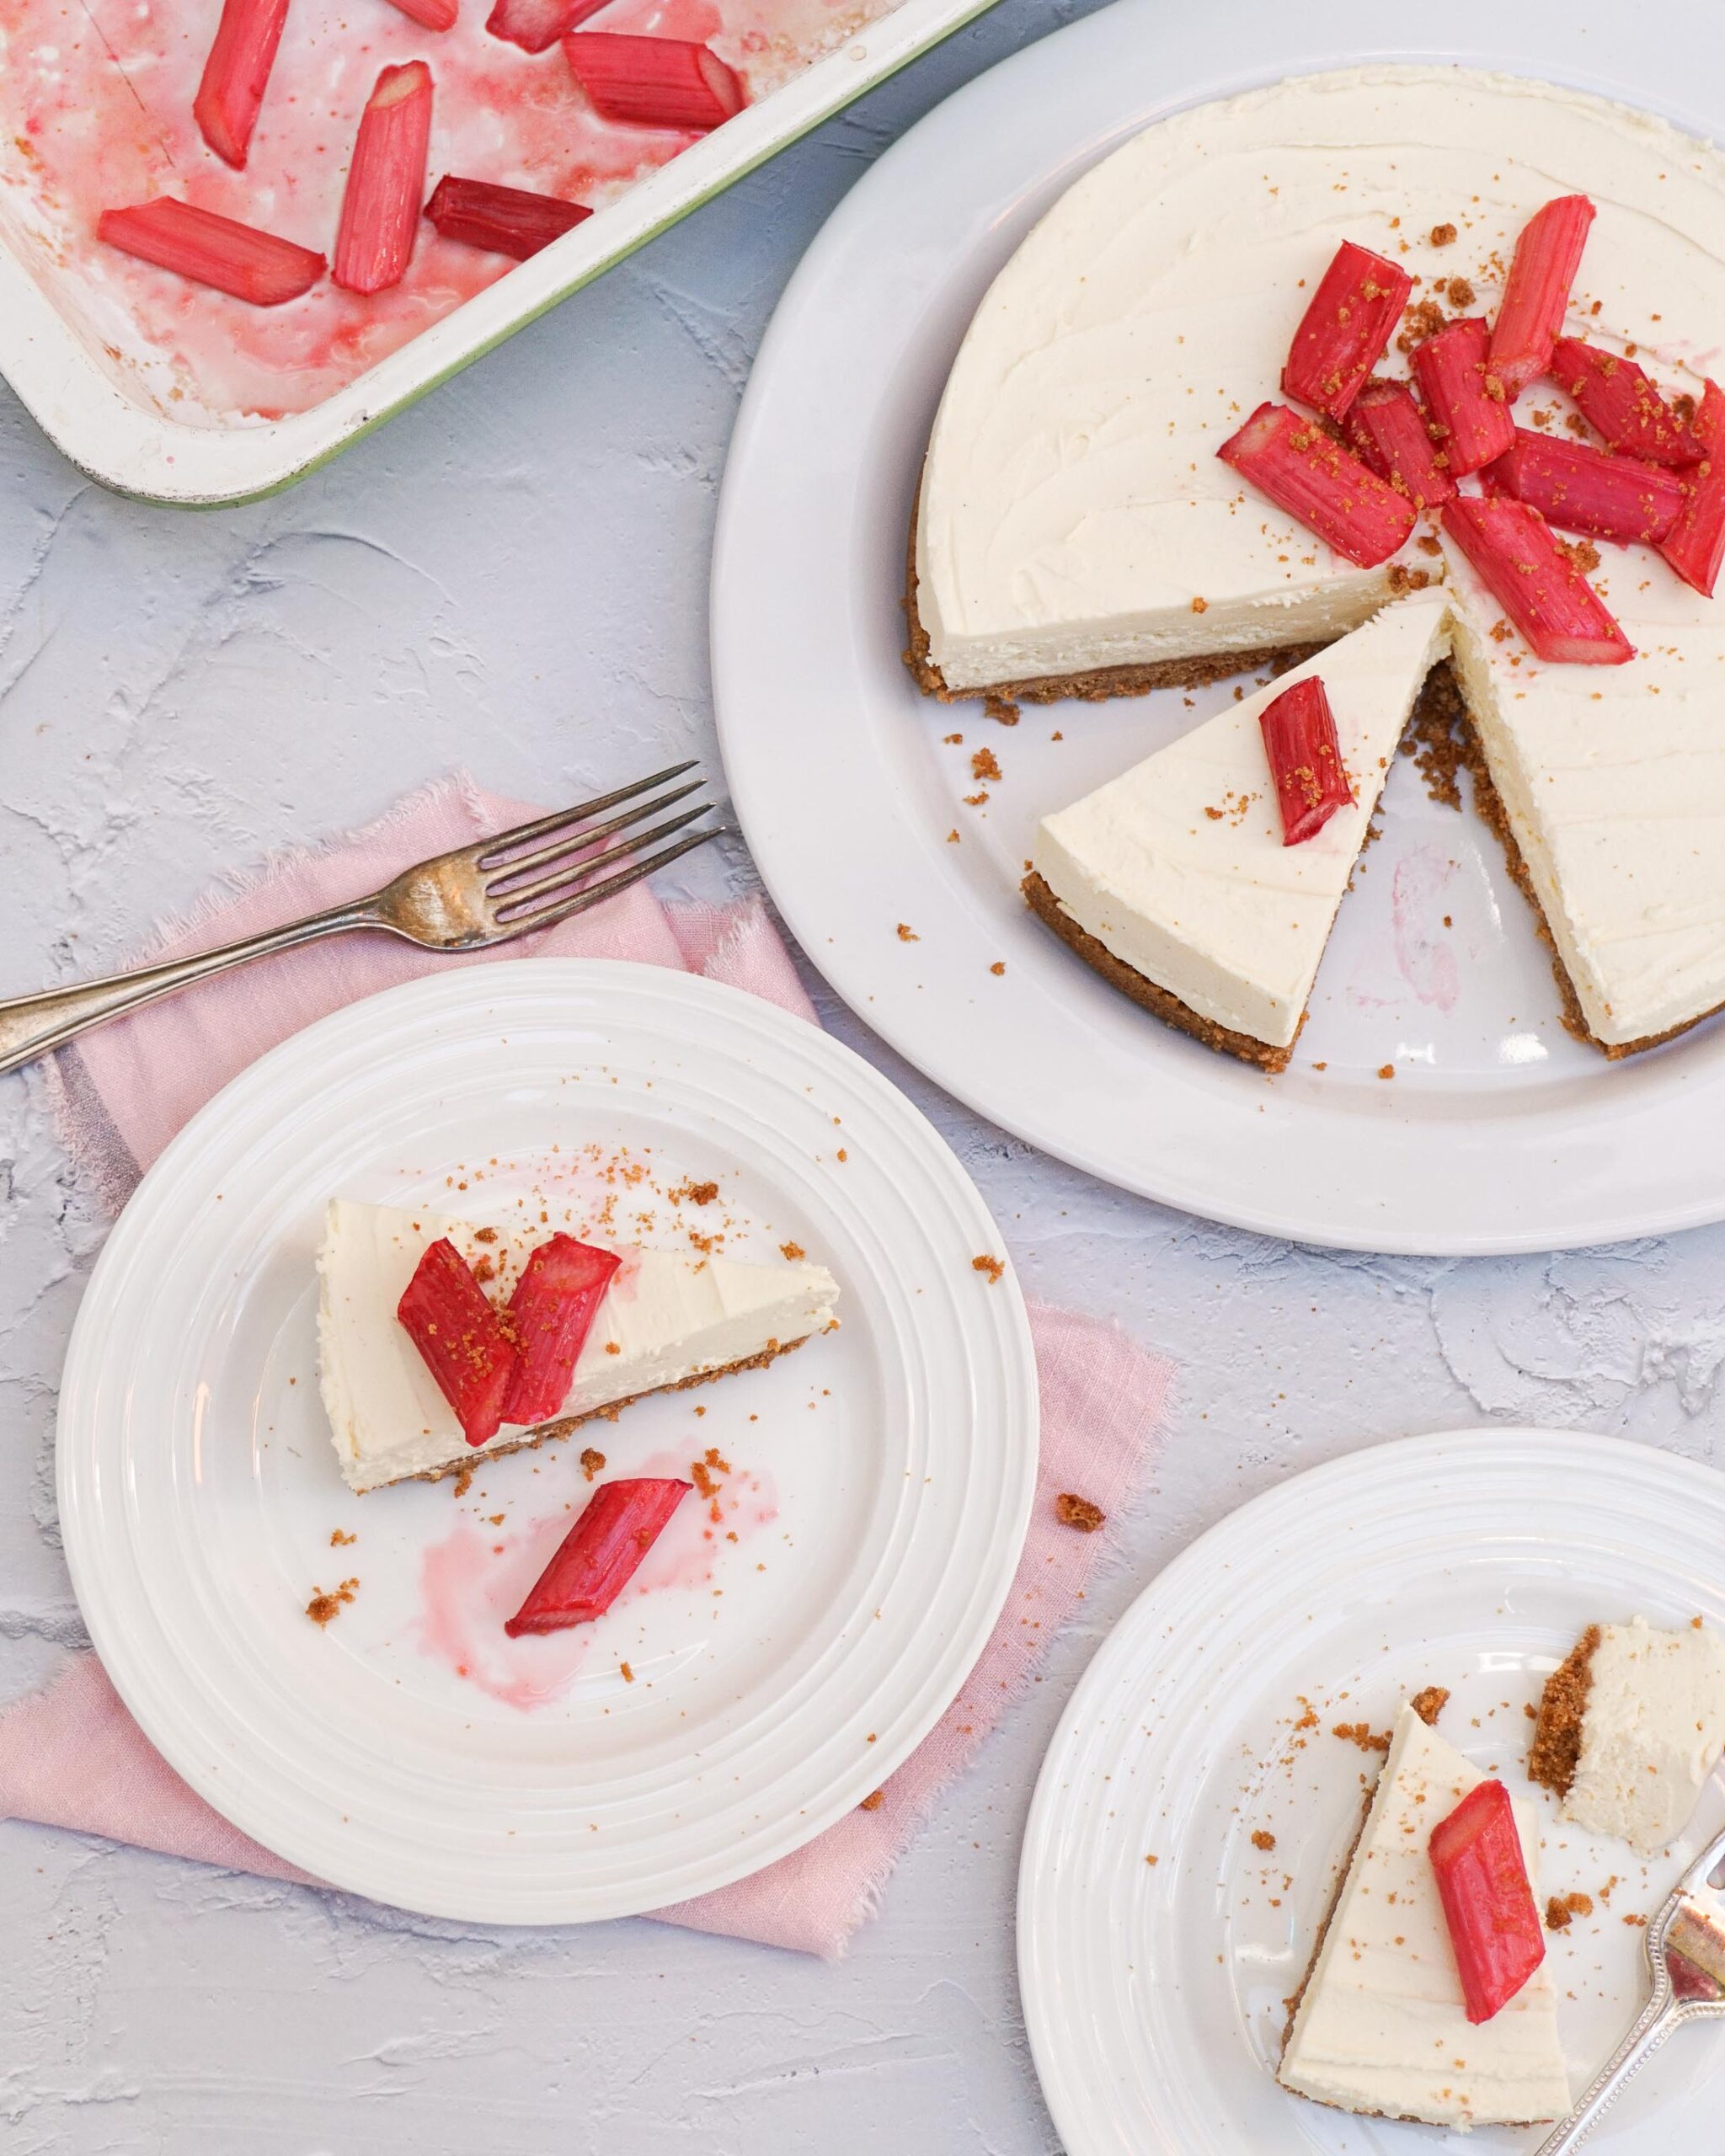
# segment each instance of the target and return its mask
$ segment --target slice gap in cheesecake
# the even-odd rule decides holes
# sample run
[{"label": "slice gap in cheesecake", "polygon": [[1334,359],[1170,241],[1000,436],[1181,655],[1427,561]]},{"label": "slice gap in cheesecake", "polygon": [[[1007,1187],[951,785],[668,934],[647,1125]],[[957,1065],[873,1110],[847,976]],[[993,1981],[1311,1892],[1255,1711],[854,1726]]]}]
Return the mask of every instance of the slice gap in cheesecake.
[{"label": "slice gap in cheesecake", "polygon": [[[1421,1718],[1412,1702],[1402,1708],[1386,1756],[1294,2004],[1277,2078],[1292,2093],[1354,2113],[1464,2129],[1486,2124],[1528,2125],[1564,2114],[1570,2100],[1552,1982],[1543,1962],[1490,2020],[1471,2024],[1428,1846],[1432,1828],[1487,1779]],[[1517,1801],[1514,1808],[1530,1886],[1536,1879],[1538,1833],[1533,1806]]]},{"label": "slice gap in cheesecake", "polygon": [[[1033,910],[1114,987],[1206,1045],[1274,1073],[1286,1067],[1327,939],[1365,840],[1391,762],[1428,677],[1449,651],[1449,610],[1442,591],[1416,592],[1386,608],[1368,624],[1040,824],[1023,892]],[[1313,839],[1288,846],[1260,726],[1261,713],[1303,679],[1323,680],[1354,797]]]},{"label": "slice gap in cheesecake", "polygon": [[574,1361],[573,1381],[553,1413],[526,1428],[505,1421],[491,1441],[474,1449],[395,1310],[427,1247],[441,1237],[501,1295],[518,1280],[547,1232],[516,1225],[484,1226],[423,1209],[402,1209],[337,1198],[329,1203],[319,1256],[319,1381],[338,1459],[348,1486],[360,1493],[407,1479],[433,1480],[569,1433],[595,1416],[609,1418],[647,1393],[682,1389],[768,1363],[836,1324],[837,1284],[825,1267],[804,1262],[759,1262],[659,1249],[623,1249]]},{"label": "slice gap in cheesecake", "polygon": [[1725,1640],[1698,1623],[1674,1630],[1658,1630],[1638,1615],[1626,1625],[1590,1625],[1546,1683],[1528,1757],[1530,1778],[1558,1796],[1561,1817],[1585,1830],[1624,1840],[1642,1857],[1656,1855],[1681,1834],[1693,1815],[1703,1786],[1725,1753]]}]

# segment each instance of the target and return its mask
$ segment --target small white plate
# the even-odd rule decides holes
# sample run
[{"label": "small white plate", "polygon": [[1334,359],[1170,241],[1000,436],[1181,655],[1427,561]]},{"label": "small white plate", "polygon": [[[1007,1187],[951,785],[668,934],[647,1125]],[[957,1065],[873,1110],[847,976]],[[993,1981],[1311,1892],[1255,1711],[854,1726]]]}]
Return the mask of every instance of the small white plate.
[{"label": "small white plate", "polygon": [[[923,447],[951,361],[982,291],[1039,214],[1093,161],[1165,113],[1280,76],[1379,57],[1432,60],[1434,20],[1348,0],[1316,10],[1243,0],[1194,8],[1125,0],[1008,60],[939,107],[859,180],[798,269],[764,340],[732,444],[719,520],[713,594],[714,686],[728,776],[756,858],[782,912],[837,991],[903,1055],[976,1110],[1045,1150],[1127,1188],[1249,1229],[1351,1248],[1462,1254],[1563,1246],[1698,1225],[1725,1215],[1725,1024],[1618,1065],[1567,1037],[1535,920],[1479,821],[1429,803],[1411,766],[1391,772],[1382,840],[1367,857],[1326,958],[1294,1067],[1272,1082],[1172,1032],[1112,990],[1029,915],[1018,889],[1035,823],[1215,709],[1231,689],[1025,709],[1016,729],[919,696],[900,662],[905,541]],[[1441,57],[1579,83],[1709,132],[1725,114],[1725,13],[1687,8],[1681,37],[1649,38],[1634,9],[1596,10],[1581,35],[1567,0],[1459,0],[1443,12]],[[972,774],[978,748],[997,756],[999,782]]]},{"label": "small white plate", "polygon": [[[1655,1625],[1725,1624],[1725,1476],[1670,1454],[1614,1438],[1493,1428],[1384,1444],[1290,1479],[1220,1522],[1167,1568],[1119,1621],[1081,1680],[1046,1756],[1029,1817],[1018,1884],[1018,1961],[1028,2027],[1044,2090],[1068,2156],[1269,2156],[1299,2150],[1411,2156],[1439,2145],[1487,2153],[1531,2148],[1541,2134],[1493,2128],[1453,2140],[1420,2126],[1356,2118],[1284,2093],[1273,2079],[1288,2009],[1358,1825],[1362,1781],[1378,1764],[1332,1733],[1339,1721],[1386,1728],[1402,1698],[1431,1683],[1452,1688],[1438,1729],[1477,1764],[1520,1784],[1531,1725],[1524,1711],[1587,1623],[1644,1613]],[[1548,1938],[1573,2089],[1578,2095],[1638,2011],[1647,1978],[1637,1917],[1653,1908],[1705,1838],[1725,1823],[1725,1796],[1717,1779],[1704,1794],[1693,1833],[1654,1863],[1564,1825],[1543,1793],[1541,1896],[1586,1892],[1595,1911]],[[1704,2028],[1682,2031],[1612,2111],[1595,2144],[1620,2156],[1654,2156],[1716,2139],[1725,2036]]]},{"label": "small white plate", "polygon": [[[304,1031],[243,1074],[200,1113],[148,1173],[104,1250],[76,1323],[60,1402],[57,1474],[67,1556],[93,1644],[146,1734],[200,1796],[267,1846],[326,1880],[379,1900],[442,1916],[514,1924],[579,1921],[651,1909],[728,1882],[802,1845],[870,1793],[930,1730],[976,1660],[1007,1592],[1028,1521],[1037,1454],[1037,1389],[1024,1309],[1011,1273],[991,1286],[972,1257],[1003,1252],[981,1198],[938,1135],[880,1075],[818,1029],[751,996],[654,966],[531,959],[441,974],[355,1005]],[[450,1480],[350,1496],[340,1480],[317,1389],[313,1260],[326,1198],[335,1194],[502,1218],[523,1198],[563,1225],[675,1245],[721,1232],[729,1255],[766,1257],[795,1241],[840,1278],[841,1327],[764,1370],[644,1401],[564,1444],[483,1465],[464,1497]],[[578,1454],[592,1444],[611,1474],[683,1472],[712,1446],[726,1464],[718,1521],[686,1500],[634,1586],[601,1623],[542,1641],[506,1641],[499,1626],[586,1498]],[[320,1630],[306,1606],[354,1579],[353,1599]]]}]

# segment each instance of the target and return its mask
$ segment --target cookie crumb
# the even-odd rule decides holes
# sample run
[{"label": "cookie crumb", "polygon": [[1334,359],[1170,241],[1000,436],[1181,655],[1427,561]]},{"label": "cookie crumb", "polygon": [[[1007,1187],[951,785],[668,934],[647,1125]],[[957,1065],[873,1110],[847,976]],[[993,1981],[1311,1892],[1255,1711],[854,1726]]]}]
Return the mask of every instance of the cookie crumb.
[{"label": "cookie crumb", "polygon": [[1056,1515],[1060,1523],[1084,1533],[1094,1533],[1104,1524],[1106,1516],[1101,1508],[1091,1501],[1070,1492],[1059,1494],[1055,1502]]},{"label": "cookie crumb", "polygon": [[1332,1727],[1332,1735],[1339,1739],[1351,1742],[1362,1751],[1387,1753],[1391,1741],[1390,1732],[1373,1732],[1366,1721],[1356,1723],[1338,1723]]},{"label": "cookie crumb", "polygon": [[329,1545],[332,1548],[352,1545],[357,1540],[356,1534],[347,1532],[338,1529],[331,1532]]},{"label": "cookie crumb", "polygon": [[1457,227],[1452,222],[1445,222],[1433,227],[1429,236],[1430,244],[1435,247],[1447,246],[1455,243],[1458,236]]},{"label": "cookie crumb", "polygon": [[624,1660],[619,1662],[620,1673],[626,1684],[634,1683],[634,1675],[629,1661]]},{"label": "cookie crumb", "polygon": [[920,940],[920,936],[905,923],[901,921],[896,926],[896,934],[899,940],[904,943]]},{"label": "cookie crumb", "polygon": [[316,1587],[304,1612],[311,1620],[321,1628],[328,1625],[344,1607],[352,1604],[360,1584],[358,1578],[350,1578],[342,1582],[335,1590],[327,1593]]},{"label": "cookie crumb", "polygon": [[1434,1726],[1450,1694],[1449,1688],[1429,1684],[1413,1695],[1408,1703],[1420,1720],[1429,1726]]},{"label": "cookie crumb", "polygon": [[590,1483],[596,1474],[604,1469],[606,1464],[606,1455],[592,1447],[587,1447],[580,1453],[579,1464],[586,1481]]},{"label": "cookie crumb", "polygon": [[973,778],[979,782],[1000,781],[1003,775],[997,759],[991,748],[985,745],[975,752],[970,760]]},{"label": "cookie crumb", "polygon": [[1004,961],[996,961],[990,966],[989,970],[992,975],[998,977],[1003,975],[1007,969]]},{"label": "cookie crumb", "polygon": [[1276,1846],[1276,1836],[1272,1833],[1262,1828],[1252,1831],[1250,1838],[1252,1846],[1265,1852],[1273,1851]]},{"label": "cookie crumb", "polygon": [[793,1262],[803,1261],[806,1255],[804,1246],[793,1241],[787,1241],[780,1246],[781,1254],[788,1262]]},{"label": "cookie crumb", "polygon": [[876,1789],[859,1802],[858,1808],[871,1812],[879,1809],[884,1803],[884,1793],[883,1789]]},{"label": "cookie crumb", "polygon": [[984,712],[985,717],[1007,727],[1016,726],[1019,723],[1020,709],[1016,702],[995,692],[988,692],[984,698]]},{"label": "cookie crumb", "polygon": [[1396,1075],[1396,1065],[1387,1063],[1378,1069],[1376,1075],[1379,1079],[1384,1081],[1392,1080]]},{"label": "cookie crumb", "polygon": [[996,1284],[1004,1273],[1004,1262],[991,1255],[979,1255],[973,1257],[972,1263],[975,1271],[986,1275],[991,1284]]}]

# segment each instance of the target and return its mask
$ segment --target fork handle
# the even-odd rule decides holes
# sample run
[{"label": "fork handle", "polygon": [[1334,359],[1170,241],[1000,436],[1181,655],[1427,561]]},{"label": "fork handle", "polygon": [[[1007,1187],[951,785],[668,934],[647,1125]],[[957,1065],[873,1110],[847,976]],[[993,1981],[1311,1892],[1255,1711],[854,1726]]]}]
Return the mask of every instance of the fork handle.
[{"label": "fork handle", "polygon": [[126,1014],[179,989],[259,958],[352,930],[387,927],[372,898],[366,898],[204,953],[108,977],[104,979],[0,1002],[0,1074],[8,1071],[63,1045],[85,1029]]},{"label": "fork handle", "polygon": [[1656,1992],[1621,2045],[1596,2075],[1569,2115],[1534,2152],[1534,2156],[1570,2156],[1627,2083],[1667,2038],[1680,2020],[1669,1991]]}]

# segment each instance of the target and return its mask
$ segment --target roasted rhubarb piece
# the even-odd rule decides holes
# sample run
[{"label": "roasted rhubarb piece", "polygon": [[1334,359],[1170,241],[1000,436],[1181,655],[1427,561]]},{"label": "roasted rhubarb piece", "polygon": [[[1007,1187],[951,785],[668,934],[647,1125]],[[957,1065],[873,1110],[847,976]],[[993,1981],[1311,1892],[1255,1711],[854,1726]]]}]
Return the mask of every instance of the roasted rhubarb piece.
[{"label": "roasted rhubarb piece", "polygon": [[515,44],[529,53],[540,53],[608,3],[608,0],[498,0],[485,25],[490,35]]},{"label": "roasted rhubarb piece", "polygon": [[1556,344],[1550,372],[1553,380],[1572,398],[1585,418],[1614,449],[1663,465],[1685,467],[1698,462],[1706,451],[1695,430],[1663,399],[1645,372],[1634,362],[1577,339],[1560,338]]},{"label": "roasted rhubarb piece", "polygon": [[1285,847],[1300,844],[1316,835],[1338,809],[1354,799],[1327,693],[1321,678],[1306,677],[1275,698],[1260,712],[1260,724],[1266,753],[1279,803]]},{"label": "roasted rhubarb piece", "polygon": [[164,197],[145,204],[103,211],[98,221],[98,238],[131,254],[256,305],[275,306],[302,296],[324,275],[325,258],[317,252],[178,200]]},{"label": "roasted rhubarb piece", "polygon": [[1550,662],[1593,664],[1621,664],[1635,655],[1622,631],[1536,510],[1513,499],[1456,498],[1442,510],[1443,527],[1537,656]]},{"label": "roasted rhubarb piece", "polygon": [[1280,508],[1314,532],[1345,558],[1360,567],[1374,567],[1386,560],[1406,542],[1416,518],[1413,505],[1319,427],[1288,408],[1265,403],[1216,453]]},{"label": "roasted rhubarb piece", "polygon": [[398,283],[411,258],[424,192],[433,95],[432,73],[424,61],[383,67],[362,115],[347,179],[332,274],[336,284],[359,292],[373,293]]},{"label": "roasted rhubarb piece", "polygon": [[441,32],[452,28],[458,19],[459,0],[392,0],[392,3],[403,14],[426,29]]},{"label": "roasted rhubarb piece", "polygon": [[516,1613],[503,1628],[510,1637],[551,1632],[593,1620],[608,1611],[693,1485],[678,1479],[643,1478],[601,1484]]},{"label": "roasted rhubarb piece", "polygon": [[1545,1944],[1509,1792],[1500,1781],[1490,1779],[1477,1785],[1430,1833],[1429,1851],[1461,1981],[1467,2020],[1476,2025],[1489,2020],[1514,1997],[1544,1959]]},{"label": "roasted rhubarb piece", "polygon": [[617,1255],[559,1233],[532,1250],[510,1302],[508,1331],[513,1337],[517,1362],[503,1404],[502,1420],[526,1427],[554,1417],[569,1394],[576,1364],[606,1289],[621,1262]]},{"label": "roasted rhubarb piece", "polygon": [[1405,382],[1375,377],[1361,388],[1344,416],[1343,429],[1350,444],[1370,469],[1420,508],[1437,504],[1452,497],[1457,490],[1445,468],[1438,462],[1434,446],[1417,400]]},{"label": "roasted rhubarb piece", "polygon": [[1397,265],[1351,242],[1342,243],[1295,331],[1281,380],[1284,393],[1334,419],[1342,418],[1386,346],[1412,290],[1411,278]]},{"label": "roasted rhubarb piece", "polygon": [[194,116],[206,143],[223,161],[238,168],[245,165],[251,134],[258,117],[282,32],[289,0],[226,0],[193,105]]},{"label": "roasted rhubarb piece", "polygon": [[525,260],[593,213],[589,208],[553,197],[478,180],[447,176],[440,180],[424,213],[443,237]]},{"label": "roasted rhubarb piece", "polygon": [[1517,428],[1510,450],[1482,471],[1482,481],[1489,493],[1510,496],[1538,510],[1549,525],[1622,543],[1659,543],[1671,530],[1685,497],[1683,482],[1670,470],[1628,456],[1608,454],[1578,443]]},{"label": "roasted rhubarb piece", "polygon": [[745,101],[740,82],[734,72],[704,45],[672,39],[585,31],[564,39],[563,48],[573,72],[595,110],[606,120],[644,126],[697,131],[711,131],[740,110]]},{"label": "roasted rhubarb piece", "polygon": [[1696,431],[1706,452],[1702,460],[1683,475],[1683,502],[1669,534],[1661,544],[1661,552],[1682,579],[1706,595],[1712,596],[1725,552],[1725,393],[1709,378],[1696,418]]},{"label": "roasted rhubarb piece", "polygon": [[1587,196],[1578,195],[1553,199],[1535,213],[1520,233],[1490,337],[1489,366],[1510,398],[1548,371],[1594,210]]},{"label": "roasted rhubarb piece", "polygon": [[485,1444],[499,1429],[515,1363],[515,1354],[502,1321],[469,1267],[447,1238],[439,1238],[426,1247],[396,1312],[456,1416],[470,1446]]},{"label": "roasted rhubarb piece", "polygon": [[1451,479],[1460,478],[1503,454],[1513,442],[1514,426],[1507,395],[1487,366],[1488,332],[1483,317],[1459,319],[1414,347],[1410,358]]}]

